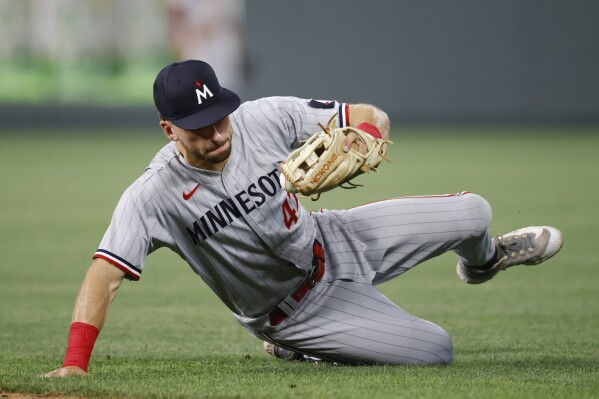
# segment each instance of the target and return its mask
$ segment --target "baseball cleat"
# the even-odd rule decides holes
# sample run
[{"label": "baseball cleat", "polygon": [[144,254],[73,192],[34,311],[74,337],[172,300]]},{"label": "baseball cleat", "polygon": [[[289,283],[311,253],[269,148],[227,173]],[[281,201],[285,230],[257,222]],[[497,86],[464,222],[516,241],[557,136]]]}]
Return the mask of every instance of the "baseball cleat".
[{"label": "baseball cleat", "polygon": [[460,278],[467,283],[472,284],[481,284],[491,279],[500,271],[516,265],[536,265],[541,263],[555,255],[562,248],[563,240],[562,233],[556,228],[548,226],[535,226],[520,229],[503,235],[499,235],[492,240],[497,250],[497,262],[488,267],[481,267],[465,266],[459,261],[457,267],[457,273]]},{"label": "baseball cleat", "polygon": [[291,361],[297,361],[318,362],[322,360],[314,357],[289,350],[265,341],[263,345],[266,352],[273,356],[284,360]]}]

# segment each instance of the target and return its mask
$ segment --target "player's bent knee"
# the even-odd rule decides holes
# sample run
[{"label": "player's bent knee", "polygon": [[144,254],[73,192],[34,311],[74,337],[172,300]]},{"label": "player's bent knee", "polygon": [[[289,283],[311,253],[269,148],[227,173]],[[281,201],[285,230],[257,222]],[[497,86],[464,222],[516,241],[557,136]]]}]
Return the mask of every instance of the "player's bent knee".
[{"label": "player's bent knee", "polygon": [[437,354],[437,359],[433,362],[429,363],[432,365],[446,365],[451,363],[453,358],[453,349],[451,340],[448,336],[448,343],[443,349],[438,351]]},{"label": "player's bent knee", "polygon": [[451,336],[442,328],[431,322],[426,329],[419,334],[417,340],[409,342],[403,341],[398,345],[404,348],[397,354],[396,364],[411,365],[445,365],[451,363],[453,356],[453,350]]},{"label": "player's bent knee", "polygon": [[492,218],[492,210],[490,204],[484,198],[479,195],[470,193],[468,196],[468,200],[471,205],[471,210],[473,218],[480,221],[479,228],[480,232],[482,233],[487,231],[491,224]]},{"label": "player's bent knee", "polygon": [[431,353],[434,355],[430,357],[430,361],[426,364],[435,365],[445,365],[451,363],[453,356],[453,347],[451,338],[447,332],[439,326],[436,334],[439,334],[439,338],[436,342],[434,347],[430,347]]}]

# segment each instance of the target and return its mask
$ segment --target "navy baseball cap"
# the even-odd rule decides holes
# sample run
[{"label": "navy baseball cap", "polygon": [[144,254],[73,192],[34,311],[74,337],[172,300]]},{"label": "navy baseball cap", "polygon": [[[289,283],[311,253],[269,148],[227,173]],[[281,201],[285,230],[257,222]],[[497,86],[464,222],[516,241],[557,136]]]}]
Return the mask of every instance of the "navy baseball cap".
[{"label": "navy baseball cap", "polygon": [[197,60],[188,60],[169,64],[158,73],[153,86],[153,93],[155,105],[163,118],[171,121],[175,126],[189,130],[198,129],[212,124],[227,116],[238,108],[241,102],[239,96],[233,92],[220,86],[213,68],[205,62]]}]

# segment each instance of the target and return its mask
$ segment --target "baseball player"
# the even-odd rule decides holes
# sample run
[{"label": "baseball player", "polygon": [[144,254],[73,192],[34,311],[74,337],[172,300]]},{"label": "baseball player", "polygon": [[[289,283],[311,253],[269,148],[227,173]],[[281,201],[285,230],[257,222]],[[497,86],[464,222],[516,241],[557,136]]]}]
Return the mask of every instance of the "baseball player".
[{"label": "baseball player", "polygon": [[[500,271],[519,264],[537,264],[554,255],[561,248],[562,236],[557,229],[547,226],[524,228],[493,239],[490,234],[491,208],[479,195],[463,192],[453,195],[392,198],[346,210],[305,211],[296,195],[283,190],[277,166],[295,148],[321,128],[317,126],[335,116],[338,126],[354,126],[377,138],[388,139],[390,126],[387,114],[372,105],[300,99],[292,97],[273,97],[242,103],[236,94],[220,86],[212,67],[201,61],[191,60],[167,65],[154,81],[154,100],[161,117],[160,126],[170,142],[160,150],[143,173],[122,195],[76,299],[63,367],[47,374],[48,377],[86,374],[95,341],[105,321],[107,310],[124,278],[137,281],[142,275],[146,256],[163,246],[177,252],[220,298],[244,328],[264,342],[269,353],[287,359],[320,359],[348,364],[448,364],[452,358],[452,342],[444,328],[410,314],[387,299],[374,286],[398,276],[422,262],[452,249],[458,255],[457,275],[467,283],[480,284],[492,278]],[[350,133],[345,140],[344,152],[354,145],[363,145]]]}]

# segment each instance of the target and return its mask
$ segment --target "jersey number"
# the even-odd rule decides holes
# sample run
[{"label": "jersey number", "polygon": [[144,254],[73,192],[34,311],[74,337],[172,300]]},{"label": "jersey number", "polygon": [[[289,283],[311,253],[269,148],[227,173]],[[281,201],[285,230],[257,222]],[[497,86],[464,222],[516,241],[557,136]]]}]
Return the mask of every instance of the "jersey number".
[{"label": "jersey number", "polygon": [[[299,209],[299,201],[297,195],[291,193],[287,193],[287,198],[281,207],[284,219],[285,227],[289,230],[293,224],[297,223],[298,220],[297,213]],[[295,206],[293,209],[289,201],[292,197],[295,202]]]}]

